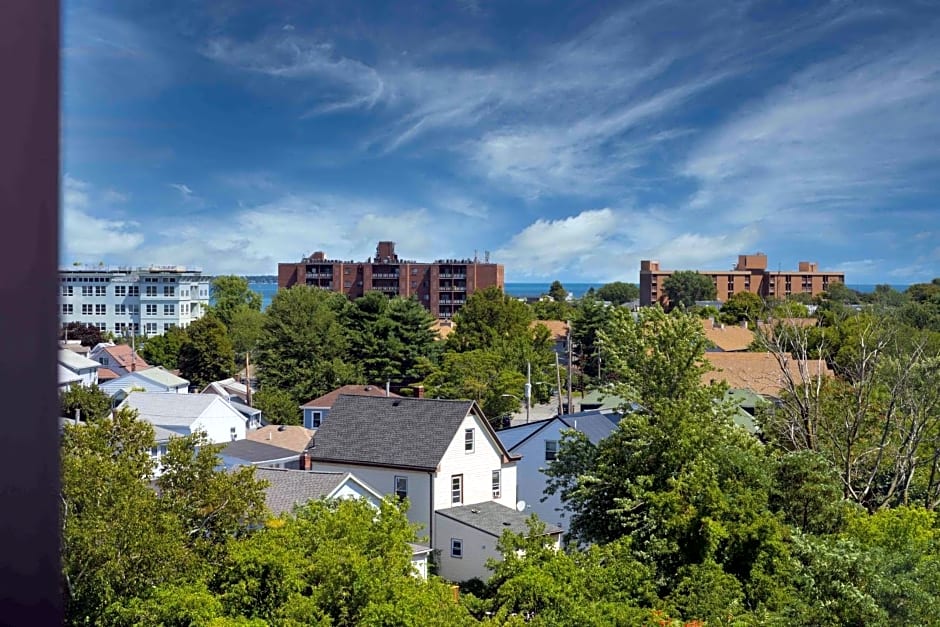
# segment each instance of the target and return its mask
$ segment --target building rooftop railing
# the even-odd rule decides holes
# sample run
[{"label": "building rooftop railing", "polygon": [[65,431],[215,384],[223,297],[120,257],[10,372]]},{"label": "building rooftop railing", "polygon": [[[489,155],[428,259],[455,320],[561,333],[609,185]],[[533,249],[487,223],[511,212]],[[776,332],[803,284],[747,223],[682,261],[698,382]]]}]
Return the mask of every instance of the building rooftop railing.
[{"label": "building rooftop railing", "polygon": [[122,272],[126,273],[131,272],[163,272],[186,273],[202,273],[202,268],[196,267],[190,267],[179,265],[161,265],[139,266],[103,265],[77,264],[79,265],[63,266],[59,266],[59,272],[94,272],[105,273]]}]

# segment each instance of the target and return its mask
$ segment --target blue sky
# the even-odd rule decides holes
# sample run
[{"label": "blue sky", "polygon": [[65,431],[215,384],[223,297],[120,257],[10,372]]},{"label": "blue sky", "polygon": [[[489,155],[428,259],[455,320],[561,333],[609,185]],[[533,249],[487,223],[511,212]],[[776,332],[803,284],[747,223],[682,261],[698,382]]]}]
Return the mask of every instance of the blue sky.
[{"label": "blue sky", "polygon": [[396,240],[399,255],[420,260],[481,254],[505,265],[507,280],[636,281],[640,259],[658,259],[664,268],[731,268],[739,253],[765,251],[773,268],[794,268],[800,259],[847,272],[847,283],[908,283],[940,276],[940,2],[603,2],[527,0],[390,3],[230,0],[127,0],[103,2],[63,1],[62,263],[185,264],[213,273],[276,274],[276,265],[322,249],[334,258],[365,259],[380,238]]}]

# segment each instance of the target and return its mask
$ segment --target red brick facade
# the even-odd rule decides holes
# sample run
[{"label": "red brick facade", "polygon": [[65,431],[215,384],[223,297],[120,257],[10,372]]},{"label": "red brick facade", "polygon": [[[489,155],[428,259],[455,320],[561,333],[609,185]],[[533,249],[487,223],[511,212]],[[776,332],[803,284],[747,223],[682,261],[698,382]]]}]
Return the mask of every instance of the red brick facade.
[{"label": "red brick facade", "polygon": [[363,262],[330,260],[320,250],[298,263],[278,263],[278,288],[283,289],[298,285],[310,285],[343,293],[353,300],[370,291],[380,291],[391,296],[414,297],[437,318],[450,318],[466,302],[466,298],[474,292],[492,286],[505,287],[503,265],[475,259],[439,260],[427,263],[398,259],[393,242],[383,241],[378,244],[375,258]]}]

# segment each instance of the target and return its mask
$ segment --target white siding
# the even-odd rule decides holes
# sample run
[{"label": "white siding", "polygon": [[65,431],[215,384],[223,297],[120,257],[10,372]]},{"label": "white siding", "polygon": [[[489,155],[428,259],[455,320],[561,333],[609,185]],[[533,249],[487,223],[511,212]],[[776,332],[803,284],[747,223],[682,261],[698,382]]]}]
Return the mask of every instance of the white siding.
[{"label": "white siding", "polygon": [[411,562],[416,576],[422,579],[427,579],[427,575],[428,567],[427,563],[428,559],[428,554],[424,553],[417,555],[412,555]]},{"label": "white siding", "polygon": [[[441,515],[436,515],[434,548],[439,551],[439,575],[449,581],[457,583],[476,577],[487,580],[493,573],[484,566],[487,559],[501,557],[497,551],[497,538],[488,534]],[[455,538],[461,540],[463,557],[459,558],[451,557],[451,540]]]},{"label": "white siding", "polygon": [[411,522],[421,525],[417,535],[428,535],[430,531],[431,516],[430,485],[430,475],[426,472],[400,470],[389,468],[349,464],[330,463],[312,460],[312,470],[319,471],[339,471],[351,473],[381,495],[385,496],[394,494],[394,482],[396,476],[404,476],[408,478],[408,498],[410,506],[408,512],[408,517]]},{"label": "white siding", "polygon": [[518,463],[517,475],[519,499],[526,501],[525,515],[535,513],[542,521],[559,526],[567,533],[569,526],[570,512],[561,512],[562,504],[560,497],[557,493],[548,497],[543,503],[539,501],[546,496],[544,492],[547,485],[547,478],[543,471],[548,463],[545,459],[545,441],[552,440],[560,442],[562,438],[561,431],[568,428],[558,420],[554,420],[514,450],[513,454],[521,454],[522,458]]},{"label": "white siding", "polygon": [[[445,509],[455,506],[451,499],[451,476],[463,474],[463,497],[462,504],[471,504],[493,500],[508,507],[514,508],[516,503],[516,473],[515,462],[503,464],[499,446],[476,415],[471,413],[464,420],[444,455],[441,461],[435,491],[435,509]],[[501,470],[501,494],[499,499],[493,499],[492,486],[492,470]],[[474,451],[470,453],[466,452],[464,447],[465,429],[474,429]]]},{"label": "white siding", "polygon": [[354,480],[348,479],[332,494],[333,498],[341,498],[364,499],[377,509],[380,505],[380,502],[372,493],[365,489]]},{"label": "white siding", "polygon": [[176,389],[169,389],[163,385],[140,376],[136,373],[131,373],[103,383],[99,387],[110,396],[125,388],[143,388],[146,392],[161,393],[171,392],[178,393]]},{"label": "white siding", "polygon": [[[206,432],[211,442],[216,443],[226,443],[236,439],[240,440],[246,438],[246,422],[241,413],[231,407],[220,398],[208,407],[198,419],[193,422],[190,428],[192,433],[200,429]],[[235,428],[235,437],[233,438],[231,428]]]}]

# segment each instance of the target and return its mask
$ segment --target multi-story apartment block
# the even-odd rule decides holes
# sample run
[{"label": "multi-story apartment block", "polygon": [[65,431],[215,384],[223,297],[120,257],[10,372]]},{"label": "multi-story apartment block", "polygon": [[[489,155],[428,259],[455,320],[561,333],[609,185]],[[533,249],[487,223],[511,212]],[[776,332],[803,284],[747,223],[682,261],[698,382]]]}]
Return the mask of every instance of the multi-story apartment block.
[{"label": "multi-story apartment block", "polygon": [[326,259],[325,253],[319,250],[299,263],[278,263],[278,288],[285,289],[297,285],[309,285],[344,293],[352,300],[370,291],[380,291],[390,296],[415,297],[437,318],[451,318],[473,292],[493,286],[504,288],[504,267],[500,264],[490,263],[488,252],[483,262],[478,259],[441,259],[430,263],[399,259],[393,242],[383,241],[378,244],[375,258],[362,262]]},{"label": "multi-story apartment block", "polygon": [[139,268],[121,267],[116,268],[77,266],[60,270],[60,320],[63,325],[73,322],[89,324],[118,335],[134,334],[151,336],[161,334],[173,326],[186,327],[191,321],[202,317],[210,303],[210,279],[201,275],[201,271],[178,266],[152,266]]},{"label": "multi-story apartment block", "polygon": [[[745,292],[752,292],[764,298],[785,298],[790,295],[802,293],[816,295],[827,290],[832,283],[845,282],[844,272],[820,271],[816,262],[800,261],[796,271],[768,271],[767,257],[763,252],[749,255],[739,255],[738,262],[732,270],[697,270],[696,272],[710,277],[716,286],[717,299],[723,302],[736,293]],[[660,269],[658,261],[642,260],[640,271],[640,304],[646,306],[658,301],[663,295],[663,281],[676,271]]]}]

